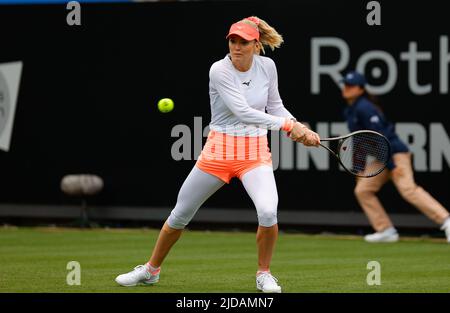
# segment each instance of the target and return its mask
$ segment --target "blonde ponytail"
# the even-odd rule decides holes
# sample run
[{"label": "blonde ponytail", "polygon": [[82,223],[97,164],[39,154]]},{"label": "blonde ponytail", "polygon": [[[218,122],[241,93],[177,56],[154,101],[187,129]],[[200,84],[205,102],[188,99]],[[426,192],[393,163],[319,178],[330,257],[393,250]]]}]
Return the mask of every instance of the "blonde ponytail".
[{"label": "blonde ponytail", "polygon": [[258,28],[260,35],[259,41],[261,44],[261,49],[265,55],[264,45],[269,47],[272,51],[276,48],[279,48],[284,41],[281,35],[271,26],[263,20],[255,16],[251,16],[242,20],[243,22]]}]

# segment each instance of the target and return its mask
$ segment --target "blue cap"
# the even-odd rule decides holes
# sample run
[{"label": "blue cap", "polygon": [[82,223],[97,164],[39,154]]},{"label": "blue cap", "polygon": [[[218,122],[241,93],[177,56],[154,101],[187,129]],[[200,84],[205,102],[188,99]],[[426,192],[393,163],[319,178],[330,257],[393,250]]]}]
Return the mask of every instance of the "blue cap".
[{"label": "blue cap", "polygon": [[356,71],[350,71],[345,75],[344,79],[340,80],[345,84],[350,85],[355,85],[363,87],[366,83],[366,79],[365,79],[364,75]]}]

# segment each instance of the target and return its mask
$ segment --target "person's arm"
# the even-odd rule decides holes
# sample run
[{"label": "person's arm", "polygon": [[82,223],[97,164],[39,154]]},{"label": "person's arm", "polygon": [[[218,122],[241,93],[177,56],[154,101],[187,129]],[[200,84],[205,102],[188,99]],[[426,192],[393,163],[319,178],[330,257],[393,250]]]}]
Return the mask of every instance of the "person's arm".
[{"label": "person's arm", "polygon": [[251,125],[255,125],[272,130],[278,130],[283,129],[287,121],[286,117],[274,116],[257,110],[252,108],[248,105],[247,101],[236,85],[233,79],[232,74],[222,68],[213,66],[210,71],[210,79],[223,101],[236,117],[243,123]]},{"label": "person's arm", "polygon": [[267,58],[269,77],[270,81],[269,85],[268,96],[268,102],[266,108],[267,112],[272,115],[290,118],[293,118],[293,116],[285,107],[280,96],[278,88],[278,78],[276,66],[273,60]]}]

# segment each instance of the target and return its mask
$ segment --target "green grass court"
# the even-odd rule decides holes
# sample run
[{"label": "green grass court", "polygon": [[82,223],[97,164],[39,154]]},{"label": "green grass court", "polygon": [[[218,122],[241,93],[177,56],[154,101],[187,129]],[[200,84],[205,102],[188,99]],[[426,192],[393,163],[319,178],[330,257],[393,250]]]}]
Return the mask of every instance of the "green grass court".
[{"label": "green grass court", "polygon": [[[0,228],[0,292],[126,293],[161,293],[194,292],[202,293],[255,292],[256,249],[255,234],[250,232],[222,232],[186,231],[171,252],[162,269],[161,280],[157,285],[127,288],[116,285],[114,278],[119,274],[129,271],[136,265],[144,263],[149,258],[158,230],[130,229],[102,229],[86,230],[55,228]],[[450,245],[443,239],[404,238],[397,244],[366,244],[361,237],[289,234],[280,233],[271,269],[285,292],[294,293],[319,293],[392,292],[397,293],[420,292],[450,292]],[[81,286],[69,286],[66,282],[67,271],[66,266],[69,261],[78,261],[81,265]],[[374,260],[381,264],[381,286],[367,286],[366,279],[368,272],[367,263]]]}]

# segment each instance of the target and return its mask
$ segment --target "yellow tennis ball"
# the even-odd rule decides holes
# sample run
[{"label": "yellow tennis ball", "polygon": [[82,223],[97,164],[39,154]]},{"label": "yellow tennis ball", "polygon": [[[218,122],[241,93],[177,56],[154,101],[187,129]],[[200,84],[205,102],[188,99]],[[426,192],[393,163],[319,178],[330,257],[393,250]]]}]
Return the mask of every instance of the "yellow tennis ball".
[{"label": "yellow tennis ball", "polygon": [[167,113],[173,110],[174,106],[174,103],[172,99],[168,98],[162,98],[164,99],[160,99],[158,103],[158,109],[163,113]]}]

